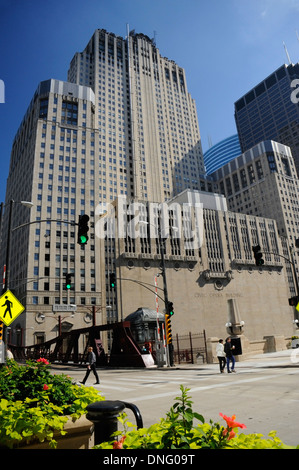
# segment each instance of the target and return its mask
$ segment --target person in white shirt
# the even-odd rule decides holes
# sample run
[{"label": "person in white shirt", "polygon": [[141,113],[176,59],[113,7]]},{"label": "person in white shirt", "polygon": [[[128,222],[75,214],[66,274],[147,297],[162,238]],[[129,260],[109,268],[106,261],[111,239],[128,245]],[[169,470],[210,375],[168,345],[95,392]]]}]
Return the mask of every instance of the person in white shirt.
[{"label": "person in white shirt", "polygon": [[224,370],[226,362],[226,355],[224,351],[223,339],[219,339],[219,341],[216,346],[216,352],[219,363],[220,371],[222,373],[224,373]]}]

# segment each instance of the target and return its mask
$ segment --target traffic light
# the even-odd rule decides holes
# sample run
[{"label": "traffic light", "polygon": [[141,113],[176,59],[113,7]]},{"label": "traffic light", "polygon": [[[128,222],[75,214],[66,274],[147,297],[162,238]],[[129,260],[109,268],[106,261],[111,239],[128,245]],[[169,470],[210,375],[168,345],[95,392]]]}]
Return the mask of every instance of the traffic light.
[{"label": "traffic light", "polygon": [[109,276],[109,282],[110,288],[111,290],[115,289],[116,285],[116,277],[115,273],[110,273]]},{"label": "traffic light", "polygon": [[168,311],[167,312],[169,316],[170,316],[174,315],[173,302],[170,302],[169,300],[168,305],[168,309],[167,309]]},{"label": "traffic light", "polygon": [[294,306],[296,307],[299,301],[299,296],[294,296],[288,299],[289,303],[290,306]]},{"label": "traffic light", "polygon": [[170,315],[166,314],[165,316],[166,334],[166,340],[167,344],[172,344],[172,339],[171,322]]},{"label": "traffic light", "polygon": [[78,234],[77,243],[80,245],[85,245],[87,242],[89,238],[87,232],[88,234],[89,228],[88,226],[89,216],[85,214],[83,215],[79,215],[78,230]]},{"label": "traffic light", "polygon": [[255,262],[256,266],[260,266],[264,264],[263,254],[261,253],[261,249],[259,245],[255,245],[257,246],[253,246],[252,249],[254,253]]},{"label": "traffic light", "polygon": [[0,322],[0,343],[3,339],[3,322]]},{"label": "traffic light", "polygon": [[65,275],[66,277],[65,285],[67,290],[70,290],[72,286],[72,274],[68,273]]}]

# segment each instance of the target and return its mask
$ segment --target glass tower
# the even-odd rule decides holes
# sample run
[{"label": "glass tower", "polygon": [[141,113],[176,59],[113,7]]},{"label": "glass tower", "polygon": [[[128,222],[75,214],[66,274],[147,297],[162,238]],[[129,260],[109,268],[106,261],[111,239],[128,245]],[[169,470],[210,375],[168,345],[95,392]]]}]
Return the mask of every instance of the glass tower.
[{"label": "glass tower", "polygon": [[218,143],[214,145],[208,150],[204,154],[204,160],[207,174],[209,175],[227,163],[241,154],[241,150],[238,136],[237,134],[223,140]]},{"label": "glass tower", "polygon": [[298,174],[299,168],[299,109],[297,101],[294,96],[296,82],[293,81],[299,78],[299,63],[296,64],[284,65],[279,68],[268,77],[235,102],[235,118],[242,152],[248,150],[263,140],[274,140],[290,147],[293,155]]}]

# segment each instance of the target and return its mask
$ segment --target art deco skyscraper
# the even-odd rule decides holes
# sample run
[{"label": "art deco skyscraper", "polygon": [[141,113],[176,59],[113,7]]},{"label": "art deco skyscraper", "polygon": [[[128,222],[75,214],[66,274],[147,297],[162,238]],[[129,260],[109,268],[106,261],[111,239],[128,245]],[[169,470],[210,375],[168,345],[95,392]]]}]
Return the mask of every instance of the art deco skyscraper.
[{"label": "art deco skyscraper", "polygon": [[[11,247],[9,260],[10,286],[27,309],[20,318],[11,334],[18,335],[17,344],[35,344],[52,338],[60,331],[89,326],[95,306],[97,311],[96,323],[116,322],[119,318],[116,299],[106,295],[109,312],[106,308],[104,293],[107,274],[116,267],[100,263],[99,241],[95,235],[99,203],[110,203],[120,195],[149,201],[160,202],[169,199],[186,188],[199,189],[199,174],[205,173],[195,103],[188,92],[185,73],[174,61],[161,57],[154,41],[142,34],[131,33],[125,40],[103,30],[97,30],[82,53],[75,53],[68,74],[68,82],[50,79],[39,84],[13,142],[6,195],[6,206],[3,218],[1,264],[5,264],[5,249],[8,231],[9,202],[14,199],[12,227],[23,226],[11,233]],[[68,222],[78,222],[78,215],[90,215],[89,241],[85,248],[76,243],[77,228]],[[63,315],[61,325],[55,316],[56,306],[77,305],[77,313],[74,318],[69,314]],[[68,272],[72,274],[72,289],[65,290],[65,276]],[[31,201],[34,205],[30,211],[20,205],[19,201]],[[106,247],[109,253],[115,248],[111,245]]]},{"label": "art deco skyscraper", "polygon": [[[10,239],[9,262],[9,286],[27,310],[17,319],[11,332],[15,344],[35,344],[50,339],[58,333],[58,315],[53,314],[53,305],[76,304],[78,313],[72,320],[70,314],[63,314],[60,330],[65,332],[75,324],[77,328],[87,326],[90,320],[88,306],[101,305],[99,266],[95,260],[96,242],[92,228],[94,223],[95,197],[95,165],[94,146],[97,132],[94,128],[94,93],[90,88],[52,79],[39,84],[13,142],[7,186],[5,208],[2,227],[1,266],[5,263],[5,253],[8,235]],[[71,224],[78,222],[78,217],[85,213],[90,215],[90,232],[88,245],[80,247],[77,243],[77,227]],[[65,275],[68,273],[72,274],[72,286],[69,291],[65,286]],[[21,201],[31,201],[33,205],[30,211],[22,206]],[[10,201],[13,201],[11,213],[11,230],[9,234],[9,225]]]},{"label": "art deco skyscraper", "polygon": [[125,39],[105,30],[96,30],[83,52],[74,54],[68,73],[68,81],[91,87],[95,94],[95,125],[99,131],[98,148],[95,149],[99,156],[100,171],[99,178],[99,201],[111,202],[119,193],[131,197],[159,202],[167,199],[187,188],[199,189],[198,177],[205,172],[195,103],[188,91],[185,71],[172,60],[161,56],[153,40],[143,34],[136,34],[133,30]]}]

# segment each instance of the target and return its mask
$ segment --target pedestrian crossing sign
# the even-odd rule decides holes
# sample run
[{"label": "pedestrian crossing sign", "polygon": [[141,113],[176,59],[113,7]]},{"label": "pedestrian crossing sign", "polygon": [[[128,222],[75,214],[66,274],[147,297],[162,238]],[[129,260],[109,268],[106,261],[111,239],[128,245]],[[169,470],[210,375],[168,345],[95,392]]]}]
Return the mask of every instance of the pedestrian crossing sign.
[{"label": "pedestrian crossing sign", "polygon": [[0,319],[7,327],[23,312],[25,308],[14,295],[9,289],[0,297]]}]

